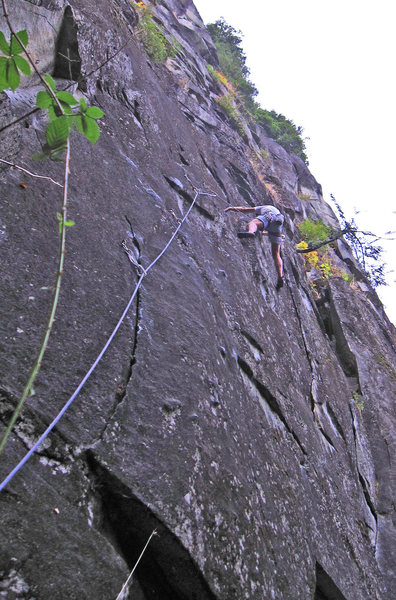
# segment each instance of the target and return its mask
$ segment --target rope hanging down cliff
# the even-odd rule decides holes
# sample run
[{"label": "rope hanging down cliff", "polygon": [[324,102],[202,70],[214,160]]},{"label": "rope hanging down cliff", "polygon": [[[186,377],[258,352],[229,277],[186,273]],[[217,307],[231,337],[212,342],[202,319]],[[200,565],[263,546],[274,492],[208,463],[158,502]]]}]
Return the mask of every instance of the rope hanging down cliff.
[{"label": "rope hanging down cliff", "polygon": [[144,278],[166,252],[189,215],[198,197],[203,196],[215,197],[217,194],[196,191],[194,198],[190,206],[166,245],[146,269],[139,265],[140,275],[138,281],[126,306],[119,320],[98,356],[82,380],[68,400],[47,428],[42,435],[11,472],[7,476],[0,485],[1,492],[11,480],[39,447],[59,421],[75,399],[101,360],[119,329],[128,312],[141,285]]}]

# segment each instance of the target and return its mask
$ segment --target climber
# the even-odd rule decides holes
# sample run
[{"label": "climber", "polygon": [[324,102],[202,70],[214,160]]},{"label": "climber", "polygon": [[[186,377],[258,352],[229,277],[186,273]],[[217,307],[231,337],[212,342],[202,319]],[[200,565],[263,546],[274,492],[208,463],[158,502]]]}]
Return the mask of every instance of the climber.
[{"label": "climber", "polygon": [[226,208],[225,211],[251,212],[255,213],[255,218],[248,223],[248,231],[238,233],[238,238],[254,238],[261,231],[262,235],[267,235],[271,244],[272,255],[278,276],[276,288],[279,290],[283,285],[283,262],[280,254],[280,250],[283,236],[282,236],[284,217],[280,211],[275,207],[271,205],[263,205],[255,207],[243,207],[231,206]]}]

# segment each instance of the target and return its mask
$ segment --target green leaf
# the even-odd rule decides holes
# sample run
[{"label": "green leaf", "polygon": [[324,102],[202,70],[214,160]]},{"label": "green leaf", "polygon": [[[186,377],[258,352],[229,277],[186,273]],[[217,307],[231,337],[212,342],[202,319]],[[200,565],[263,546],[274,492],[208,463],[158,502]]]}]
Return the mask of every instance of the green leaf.
[{"label": "green leaf", "polygon": [[4,91],[3,90],[8,88],[8,84],[6,78],[6,67],[7,61],[4,57],[0,57],[0,91]]},{"label": "green leaf", "polygon": [[45,158],[48,158],[53,161],[62,162],[65,160],[66,142],[65,144],[58,147],[59,148],[51,149],[46,143],[43,148],[43,152],[39,153],[35,153],[32,157],[35,161],[41,160]]},{"label": "green leaf", "polygon": [[85,113],[87,109],[87,104],[84,98],[81,98],[80,101],[80,109],[82,113]]},{"label": "green leaf", "polygon": [[98,124],[92,119],[89,118],[85,120],[87,121],[86,128],[85,137],[93,144],[95,144],[98,139],[100,135],[100,130]]},{"label": "green leaf", "polygon": [[[62,113],[58,106],[54,103],[47,109],[48,113],[49,121],[53,121],[58,118],[62,117]],[[67,115],[69,118],[73,115],[73,111],[72,110],[68,105],[64,105],[63,108],[68,107],[64,111]],[[72,127],[72,123],[70,123],[70,128]]]},{"label": "green leaf", "polygon": [[73,109],[69,106],[71,105],[61,102],[61,105],[63,110],[66,115],[73,115]]},{"label": "green leaf", "polygon": [[69,120],[66,116],[62,116],[50,122],[50,124],[48,125],[45,133],[48,145],[52,149],[57,149],[60,147],[64,146],[68,138],[70,130]]},{"label": "green leaf", "polygon": [[91,118],[87,117],[84,115],[79,114],[75,116],[75,120],[76,126],[78,131],[82,134],[94,145],[98,139],[100,135],[100,131],[99,127],[95,121]]},{"label": "green leaf", "polygon": [[78,115],[75,116],[75,121],[77,130],[82,134],[85,136],[87,127],[86,124],[87,119],[83,116],[78,114]]},{"label": "green leaf", "polygon": [[10,47],[5,38],[4,33],[0,31],[0,49],[3,53],[4,54],[8,56],[10,55]]},{"label": "green leaf", "polygon": [[[11,41],[10,50],[12,55],[21,54],[19,53],[23,52],[23,48],[14,35],[11,35]],[[18,32],[17,31],[17,35],[21,41],[25,48],[28,42],[28,35],[26,30],[22,30]]]},{"label": "green leaf", "polygon": [[20,76],[14,60],[15,59],[11,58],[7,60],[6,69],[6,79],[10,88],[13,91],[19,86],[20,82]]},{"label": "green leaf", "polygon": [[19,70],[25,75],[30,75],[31,72],[29,62],[22,57],[18,56],[14,56],[14,60]]},{"label": "green leaf", "polygon": [[48,153],[42,152],[38,153],[34,153],[32,156],[32,160],[37,161],[42,160],[47,157],[48,157]]},{"label": "green leaf", "polygon": [[53,79],[49,74],[46,74],[45,73],[44,78],[46,82],[53,91],[55,91],[56,87],[55,83]]},{"label": "green leaf", "polygon": [[62,146],[64,147],[61,147],[54,149],[50,151],[49,156],[50,160],[54,161],[55,162],[63,162],[65,161],[65,157],[66,145]]},{"label": "green leaf", "polygon": [[27,46],[28,42],[28,35],[26,29],[22,30],[21,29],[18,33],[17,31],[17,35],[21,41],[24,45],[25,46]]},{"label": "green leaf", "polygon": [[36,100],[36,104],[39,108],[44,109],[48,109],[51,105],[52,107],[53,99],[48,92],[44,91],[40,91],[37,93]]},{"label": "green leaf", "polygon": [[73,95],[65,91],[59,91],[56,95],[59,100],[63,103],[70,105],[77,105],[78,103],[79,102],[75,99]]},{"label": "green leaf", "polygon": [[104,113],[99,107],[95,106],[90,106],[86,111],[86,115],[91,118],[95,119],[99,119],[103,117],[104,115]]},{"label": "green leaf", "polygon": [[63,218],[61,213],[57,212],[57,216],[59,229],[59,233],[62,233],[63,224],[66,227],[71,227],[75,225],[75,222],[70,220],[62,221]]},{"label": "green leaf", "polygon": [[55,111],[54,105],[51,105],[48,109],[48,117],[50,122],[55,120],[56,119],[62,115],[57,114]]}]

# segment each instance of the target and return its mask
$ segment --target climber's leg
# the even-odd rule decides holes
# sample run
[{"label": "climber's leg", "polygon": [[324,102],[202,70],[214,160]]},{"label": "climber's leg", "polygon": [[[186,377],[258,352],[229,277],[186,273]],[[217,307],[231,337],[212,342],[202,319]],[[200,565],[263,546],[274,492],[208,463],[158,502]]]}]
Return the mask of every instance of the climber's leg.
[{"label": "climber's leg", "polygon": [[248,231],[246,232],[238,232],[238,234],[237,234],[239,238],[253,238],[256,234],[258,230],[263,230],[264,226],[262,221],[258,219],[252,219],[248,224]]},{"label": "climber's leg", "polygon": [[258,230],[263,230],[264,226],[261,220],[257,219],[252,219],[248,224],[248,232],[251,233],[255,234],[257,231]]},{"label": "climber's leg", "polygon": [[280,253],[280,244],[275,243],[271,243],[271,247],[272,255],[276,269],[278,276],[278,277],[282,278],[283,276],[283,262]]},{"label": "climber's leg", "polygon": [[284,284],[283,275],[283,262],[281,257],[280,252],[281,245],[277,243],[271,243],[271,248],[273,260],[275,265],[278,276],[278,279],[276,287],[278,291]]}]

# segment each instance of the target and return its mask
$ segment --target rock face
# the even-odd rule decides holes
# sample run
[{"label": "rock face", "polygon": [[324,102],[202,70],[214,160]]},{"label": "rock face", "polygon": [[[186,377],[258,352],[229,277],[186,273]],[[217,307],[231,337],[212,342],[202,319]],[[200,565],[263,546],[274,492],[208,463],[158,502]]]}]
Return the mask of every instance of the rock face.
[{"label": "rock face", "polygon": [[[215,101],[225,90],[210,74],[206,64],[218,64],[214,46],[191,0],[162,0],[148,5],[154,17],[179,44],[178,54],[161,65],[151,62],[141,42],[136,7],[128,0],[9,0],[10,17],[29,30],[33,58],[58,77],[58,85],[88,75],[77,91],[106,112],[96,147],[73,133],[70,184],[70,216],[77,224],[68,230],[64,278],[54,331],[35,388],[0,459],[2,480],[20,460],[65,403],[99,353],[125,307],[139,276],[120,245],[123,239],[145,269],[168,241],[195,196],[195,189],[217,196],[200,196],[172,245],[143,281],[132,306],[107,353],[55,430],[0,494],[0,597],[14,600],[115,599],[151,532],[157,530],[138,568],[127,597],[142,600],[168,599],[391,600],[395,587],[395,459],[395,333],[376,296],[357,269],[347,247],[341,241],[336,254],[345,271],[356,274],[353,286],[337,276],[329,279],[317,294],[309,285],[302,257],[296,253],[296,222],[307,216],[335,225],[335,216],[321,196],[321,188],[303,163],[242,119],[239,129]],[[1,429],[5,428],[25,383],[45,327],[56,263],[62,190],[51,183],[1,165]],[[286,214],[286,236],[283,253],[287,282],[278,293],[269,242],[237,240],[236,232],[248,219],[223,210],[229,205],[275,203]],[[62,182],[63,164],[30,161],[43,139],[44,119],[39,112],[2,132],[1,158]],[[25,112],[36,83],[33,79],[17,92],[0,94],[0,126]],[[73,71],[55,55],[55,48],[73,57]]]}]

